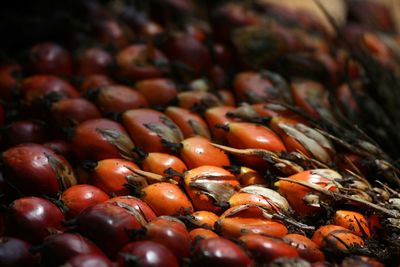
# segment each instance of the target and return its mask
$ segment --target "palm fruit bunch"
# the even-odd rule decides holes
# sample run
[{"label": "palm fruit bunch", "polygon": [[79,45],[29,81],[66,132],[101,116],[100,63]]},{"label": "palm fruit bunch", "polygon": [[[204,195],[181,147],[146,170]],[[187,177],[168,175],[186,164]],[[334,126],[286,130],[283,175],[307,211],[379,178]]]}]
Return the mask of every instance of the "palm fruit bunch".
[{"label": "palm fruit bunch", "polygon": [[261,0],[246,1],[134,0],[105,1],[87,0],[62,2],[41,0],[34,3],[3,3],[1,28],[4,38],[0,58],[0,146],[1,150],[0,181],[0,266],[71,266],[75,267],[148,266],[247,266],[399,266],[400,258],[400,37],[396,32],[394,19],[387,6],[370,1],[347,0],[347,23],[339,24],[320,1],[312,1],[329,22],[331,31],[313,13]]}]

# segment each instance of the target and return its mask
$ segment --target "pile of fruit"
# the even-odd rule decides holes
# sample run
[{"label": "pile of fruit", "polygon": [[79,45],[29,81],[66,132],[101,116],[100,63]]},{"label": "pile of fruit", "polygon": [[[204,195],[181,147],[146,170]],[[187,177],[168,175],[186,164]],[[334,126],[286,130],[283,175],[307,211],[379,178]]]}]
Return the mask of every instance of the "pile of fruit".
[{"label": "pile of fruit", "polygon": [[85,15],[73,19],[74,28],[61,39],[42,41],[31,46],[27,50],[2,59],[0,70],[1,177],[0,182],[0,266],[68,266],[72,267],[175,266],[399,266],[400,259],[400,36],[395,35],[393,22],[386,7],[364,1],[349,1],[349,19],[346,25],[340,27],[320,5],[335,32],[328,31],[312,14],[258,1],[196,1],[174,0],[134,1],[79,1]]}]

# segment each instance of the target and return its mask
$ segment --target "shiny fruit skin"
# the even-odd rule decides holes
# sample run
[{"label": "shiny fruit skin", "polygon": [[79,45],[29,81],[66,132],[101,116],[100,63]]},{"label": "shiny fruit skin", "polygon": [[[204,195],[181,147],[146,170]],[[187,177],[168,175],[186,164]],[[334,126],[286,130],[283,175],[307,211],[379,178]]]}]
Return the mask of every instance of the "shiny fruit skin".
[{"label": "shiny fruit skin", "polygon": [[317,229],[314,233],[312,237],[312,241],[317,244],[321,248],[329,248],[337,251],[337,250],[346,252],[353,246],[364,246],[364,240],[360,237],[355,234],[351,231],[343,227],[334,225],[324,225]]},{"label": "shiny fruit skin", "polygon": [[2,236],[0,239],[0,266],[5,267],[18,267],[22,266],[27,267],[32,267],[37,266],[38,260],[30,252],[31,245],[28,243],[20,239],[12,237]]},{"label": "shiny fruit skin", "polygon": [[102,190],[95,186],[83,184],[78,184],[80,185],[75,185],[69,188],[63,192],[60,199],[67,208],[66,215],[71,218],[75,217],[81,213],[85,209],[96,204],[104,202],[108,200],[109,196]]},{"label": "shiny fruit skin", "polygon": [[190,237],[192,241],[192,243],[199,241],[197,240],[206,239],[220,237],[216,233],[210,230],[203,228],[195,228],[189,232]]},{"label": "shiny fruit skin", "polygon": [[344,210],[337,210],[334,216],[333,221],[332,223],[336,225],[341,226],[348,229],[352,231],[357,235],[361,237],[366,236],[366,237],[370,237],[371,235],[369,229],[368,223],[365,217],[360,213],[352,211]]},{"label": "shiny fruit skin", "polygon": [[192,262],[193,266],[226,267],[234,266],[241,267],[248,267],[252,266],[252,261],[240,247],[231,241],[224,238],[218,237],[216,238],[204,239],[198,242],[194,249],[193,254]]},{"label": "shiny fruit skin", "polygon": [[244,243],[244,245],[250,252],[258,263],[265,263],[270,262],[278,258],[284,257],[289,258],[295,258],[300,257],[296,249],[281,240],[272,238],[257,234],[248,234],[240,237],[239,240]]},{"label": "shiny fruit skin", "polygon": [[184,224],[180,221],[172,217],[164,216],[166,217],[160,217],[148,223],[145,227],[146,231],[145,238],[146,240],[150,240],[164,245],[175,255],[178,260],[182,261],[186,257],[190,257],[191,240],[188,232]]},{"label": "shiny fruit skin", "polygon": [[142,44],[134,44],[136,45],[131,45],[119,51],[116,56],[116,63],[118,67],[117,71],[116,76],[120,78],[124,78],[135,81],[139,80],[155,78],[159,78],[163,76],[163,71],[152,63],[152,61],[159,60],[166,61],[166,57],[159,51],[154,48],[154,51],[148,47]]},{"label": "shiny fruit skin", "polygon": [[42,143],[46,141],[48,137],[46,128],[44,124],[36,121],[30,120],[18,120],[9,125],[4,133],[4,141],[8,146],[13,146],[24,143]]},{"label": "shiny fruit skin", "polygon": [[51,108],[51,115],[56,123],[58,125],[62,127],[70,127],[80,123],[88,120],[101,118],[101,113],[95,105],[89,101],[83,98],[75,98],[71,99],[63,99],[53,104]]},{"label": "shiny fruit skin", "polygon": [[73,257],[80,254],[86,254],[91,253],[96,254],[103,255],[100,249],[93,243],[89,240],[78,234],[68,233],[63,233],[61,234],[57,234],[46,237],[41,246],[41,262],[45,264],[45,266],[59,266]]},{"label": "shiny fruit skin", "polygon": [[51,231],[61,231],[65,228],[60,224],[64,218],[64,216],[57,206],[47,200],[36,197],[23,197],[12,202],[9,209],[6,214],[6,231],[9,235],[17,237],[29,242],[32,244],[39,244],[46,236],[50,235]]},{"label": "shiny fruit skin", "polygon": [[114,264],[106,257],[102,255],[96,253],[94,254],[79,254],[73,257],[64,264],[63,266],[68,267],[114,267]]},{"label": "shiny fruit skin", "polygon": [[134,209],[142,215],[147,222],[154,220],[157,217],[153,210],[143,201],[135,197],[131,196],[118,196],[110,199],[106,202],[113,203],[124,203],[128,205],[132,208]]},{"label": "shiny fruit skin", "polygon": [[[128,139],[130,146],[125,148],[128,149],[133,148],[133,144],[122,125],[109,119],[100,118],[98,119],[92,119],[83,122],[76,127],[71,141],[74,154],[79,160],[101,160],[111,158],[122,158],[128,156],[124,151],[119,149],[117,145],[121,138]],[[104,130],[113,132],[113,134],[118,135],[118,137],[108,139],[107,135],[104,134]]]},{"label": "shiny fruit skin", "polygon": [[176,171],[180,173],[186,172],[187,168],[185,164],[182,160],[175,156],[170,154],[154,152],[150,152],[152,153],[148,153],[146,157],[142,160],[141,165],[144,171],[155,173],[161,175],[166,176],[168,175],[164,172],[168,169],[171,168]]},{"label": "shiny fruit skin", "polygon": [[230,165],[230,161],[227,155],[221,150],[211,145],[211,142],[207,139],[203,137],[199,136],[188,138],[181,142],[182,146],[180,150],[180,158],[185,162],[189,169],[200,167],[206,165],[221,167]]},{"label": "shiny fruit skin", "polygon": [[248,205],[242,205],[233,207],[225,211],[220,217],[215,226],[218,233],[223,236],[229,238],[237,238],[245,234],[260,234],[272,237],[283,237],[288,233],[288,229],[286,227],[282,222],[265,218],[261,211],[259,207]]},{"label": "shiny fruit skin", "polygon": [[28,143],[10,148],[3,153],[3,157],[6,173],[5,177],[7,181],[16,187],[20,191],[26,194],[33,195],[42,195],[55,196],[59,192],[73,185],[77,182],[69,163],[61,156],[56,154],[51,150],[41,145]]},{"label": "shiny fruit skin", "polygon": [[166,109],[165,114],[173,120],[178,126],[181,130],[183,134],[184,138],[188,138],[196,136],[201,136],[207,139],[212,139],[207,125],[203,119],[198,115],[185,109],[177,107],[171,107],[171,106]]},{"label": "shiny fruit skin", "polygon": [[163,78],[156,78],[150,79],[142,80],[136,83],[135,87],[147,100],[151,105],[156,106],[162,106],[160,107],[166,106],[175,99],[178,93],[175,83],[171,80]]},{"label": "shiny fruit skin", "polygon": [[105,50],[101,48],[96,47],[92,47],[86,49],[79,54],[76,64],[77,64],[76,72],[80,75],[105,74],[107,74],[109,69],[113,63],[113,59],[110,53]]},{"label": "shiny fruit skin", "polygon": [[321,262],[325,261],[325,257],[324,254],[313,241],[305,236],[298,234],[289,234],[285,236],[282,239],[290,245],[297,249],[298,252],[300,256],[301,257],[310,262]]},{"label": "shiny fruit skin", "polygon": [[153,210],[157,216],[168,215],[180,215],[191,214],[193,211],[193,207],[189,199],[185,194],[177,185],[169,183],[164,182],[160,182],[149,185],[142,190],[143,194],[142,200],[148,204]]},{"label": "shiny fruit skin", "polygon": [[[121,250],[117,259],[117,267],[127,267],[139,264],[143,267],[157,267],[161,266],[166,267],[178,267],[179,265],[177,260],[173,253],[164,245],[153,241],[137,241],[128,244]],[[135,258],[133,259],[129,257],[124,257],[128,255]]]},{"label": "shiny fruit skin", "polygon": [[29,53],[29,64],[31,69],[33,73],[50,74],[62,76],[69,76],[72,72],[72,60],[71,56],[68,51],[59,45],[55,43],[46,42],[48,43],[39,43],[32,47]]},{"label": "shiny fruit skin", "polygon": [[98,162],[97,161],[97,165],[91,173],[91,183],[99,188],[109,195],[128,195],[129,191],[124,185],[128,183],[128,179],[131,174],[132,176],[132,171],[127,168],[136,169],[140,168],[134,163],[130,161],[122,159],[105,159]]},{"label": "shiny fruit skin", "polygon": [[131,241],[131,236],[127,230],[132,229],[138,229],[143,226],[125,209],[111,203],[101,203],[90,207],[81,213],[77,218],[76,224],[78,232],[91,240],[99,246],[99,248],[111,258],[114,258],[122,247]]},{"label": "shiny fruit skin", "polygon": [[162,143],[164,142],[179,143],[184,138],[178,126],[168,117],[162,113],[151,109],[135,109],[133,110],[129,110],[123,113],[122,117],[123,123],[131,137],[137,146],[142,148],[146,152],[167,152],[170,150]]},{"label": "shiny fruit skin", "polygon": [[94,101],[101,111],[106,115],[114,113],[121,113],[126,111],[130,109],[143,108],[148,106],[148,102],[143,95],[139,92],[127,86],[121,85],[109,85],[98,89],[97,94]]}]

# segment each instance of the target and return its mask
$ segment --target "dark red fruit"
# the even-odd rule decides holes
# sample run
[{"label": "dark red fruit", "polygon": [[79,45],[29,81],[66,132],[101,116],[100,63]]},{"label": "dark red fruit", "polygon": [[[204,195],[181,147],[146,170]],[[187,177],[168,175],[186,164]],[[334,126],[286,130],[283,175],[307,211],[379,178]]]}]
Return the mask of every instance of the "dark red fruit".
[{"label": "dark red fruit", "polygon": [[32,73],[45,74],[51,74],[63,76],[67,76],[71,74],[72,70],[72,60],[69,52],[59,45],[54,43],[41,43],[32,47],[29,54],[29,62]]},{"label": "dark red fruit", "polygon": [[177,260],[173,253],[165,246],[159,243],[151,241],[140,241],[127,244],[120,252],[117,261],[117,266],[120,267],[138,266],[145,267],[178,267],[179,265]]},{"label": "dark red fruit", "polygon": [[112,267],[114,266],[112,262],[106,257],[98,254],[80,254],[75,256],[68,261],[62,266],[67,267]]},{"label": "dark red fruit", "polygon": [[52,150],[41,145],[33,144],[24,144],[10,148],[2,153],[5,170],[5,179],[18,190],[23,193],[29,195],[42,195],[55,196],[60,191],[62,191],[73,185],[77,182],[74,174],[68,162],[61,156],[56,154]]},{"label": "dark red fruit", "polygon": [[78,234],[68,233],[62,233],[49,236],[46,238],[41,246],[41,262],[46,266],[59,266],[73,257],[80,254],[86,254],[90,253],[104,255],[101,251],[94,243]]},{"label": "dark red fruit", "polygon": [[80,214],[83,210],[96,204],[104,202],[108,200],[109,196],[102,190],[95,186],[83,184],[79,184],[71,187],[64,191],[61,196],[61,200],[68,210],[65,212],[68,217],[74,217]]},{"label": "dark red fruit", "polygon": [[77,217],[77,223],[76,221],[77,228],[80,233],[96,243],[109,257],[114,258],[122,247],[131,241],[131,237],[128,230],[141,228],[142,226],[129,211],[112,203],[100,203],[88,208]]},{"label": "dark red fruit", "polygon": [[4,133],[4,141],[8,146],[12,146],[24,143],[41,143],[46,141],[47,137],[46,131],[44,123],[36,121],[28,120],[20,120],[14,122],[7,127]]},{"label": "dark red fruit", "polygon": [[227,239],[217,237],[219,238],[202,239],[196,246],[193,252],[193,257],[192,262],[193,266],[224,267],[228,267],[232,266],[239,267],[248,267],[252,264],[251,260],[241,248],[237,245],[231,241]]},{"label": "dark red fruit", "polygon": [[112,56],[105,50],[101,48],[93,47],[85,50],[80,53],[78,57],[77,64],[77,74],[81,75],[102,74],[107,74],[108,70],[112,64],[113,60]]},{"label": "dark red fruit", "polygon": [[6,234],[17,237],[27,241],[33,244],[40,244],[44,238],[54,232],[63,230],[61,223],[64,218],[64,216],[57,206],[45,199],[34,197],[27,197],[18,199],[11,203],[10,207],[6,214]]},{"label": "dark red fruit", "polygon": [[0,266],[5,267],[21,267],[19,266],[28,267],[32,267],[37,265],[37,260],[29,251],[31,245],[25,241],[12,237],[0,237]]}]

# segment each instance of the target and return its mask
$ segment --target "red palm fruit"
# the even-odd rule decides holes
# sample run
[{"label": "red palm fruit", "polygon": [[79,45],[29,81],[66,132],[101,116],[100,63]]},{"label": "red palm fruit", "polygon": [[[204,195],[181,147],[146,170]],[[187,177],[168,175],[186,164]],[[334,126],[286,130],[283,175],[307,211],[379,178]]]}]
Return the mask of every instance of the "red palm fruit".
[{"label": "red palm fruit", "polygon": [[130,33],[127,28],[120,24],[117,20],[109,19],[104,19],[102,20],[95,20],[93,24],[94,35],[98,41],[102,43],[113,47],[119,49],[126,47],[129,43]]},{"label": "red palm fruit", "polygon": [[195,137],[187,138],[181,142],[182,147],[179,151],[180,158],[185,162],[189,169],[191,169],[205,165],[208,165],[220,167],[231,165],[228,156],[221,150],[213,146],[208,139],[200,136]]},{"label": "red palm fruit", "polygon": [[340,266],[343,267],[367,267],[365,266],[372,267],[384,267],[385,265],[374,258],[365,256],[351,256],[347,257],[342,261]]},{"label": "red palm fruit", "polygon": [[248,148],[265,149],[274,152],[281,152],[286,150],[286,149],[280,138],[272,131],[268,128],[263,126],[252,123],[240,122],[231,122],[226,125],[226,137],[230,145],[236,148]]},{"label": "red palm fruit", "polygon": [[79,254],[73,257],[67,261],[64,265],[70,267],[113,267],[114,265],[108,258],[102,255],[94,253],[89,253],[87,254]]},{"label": "red palm fruit", "polygon": [[240,237],[239,240],[243,242],[244,246],[250,253],[255,261],[261,264],[265,264],[271,262],[276,259],[283,257],[288,258],[298,258],[299,254],[297,250],[293,247],[285,243],[284,241],[260,235],[261,234],[247,234]]},{"label": "red palm fruit", "polygon": [[256,103],[265,102],[266,100],[273,99],[277,100],[282,98],[282,94],[285,92],[280,92],[279,88],[275,87],[272,82],[268,77],[256,72],[247,71],[239,73],[235,76],[234,85],[233,85],[236,96],[240,102]]},{"label": "red palm fruit", "polygon": [[172,253],[181,261],[186,257],[189,257],[190,253],[191,241],[190,237],[185,225],[182,222],[175,218],[167,216],[159,217],[145,225],[146,232],[144,238],[164,245],[169,248]]},{"label": "red palm fruit", "polygon": [[311,116],[316,119],[325,118],[329,118],[332,116],[329,110],[330,108],[328,98],[328,93],[322,85],[322,84],[313,81],[309,81],[301,81],[293,82],[291,86],[291,90],[292,94],[295,104],[301,108]]},{"label": "red palm fruit", "polygon": [[282,105],[270,103],[266,102],[268,103],[263,103],[255,104],[251,105],[251,107],[259,116],[264,117],[276,117],[280,116],[290,118],[292,118],[296,120],[306,124],[306,121],[299,116]]},{"label": "red palm fruit", "polygon": [[33,144],[23,144],[10,148],[3,152],[2,156],[4,164],[6,181],[19,191],[25,194],[32,195],[38,195],[56,196],[58,192],[62,191],[73,185],[77,182],[71,167],[67,161],[61,156],[56,154],[51,150],[41,145]]},{"label": "red palm fruit", "polygon": [[[42,144],[46,147],[52,150],[57,154],[62,156],[68,159],[71,156],[72,152],[71,147],[69,142],[62,140],[52,140]],[[75,176],[79,177],[78,175]]]},{"label": "red palm fruit", "polygon": [[210,230],[203,228],[196,228],[192,230],[189,233],[192,243],[196,242],[197,241],[203,239],[215,238],[220,237],[216,233]]},{"label": "red palm fruit", "polygon": [[152,152],[153,153],[148,153],[145,157],[141,162],[141,166],[143,170],[149,172],[154,173],[165,176],[169,175],[165,172],[170,168],[179,173],[184,173],[187,169],[185,164],[182,160],[177,157],[173,155],[164,153]]},{"label": "red palm fruit", "polygon": [[185,139],[186,138],[197,136],[201,136],[210,140],[211,136],[208,127],[205,121],[198,115],[185,109],[177,107],[169,107],[165,110],[165,114],[173,120],[178,126],[182,132]]},{"label": "red palm fruit", "polygon": [[197,110],[202,111],[208,108],[222,105],[221,101],[216,95],[209,92],[201,91],[186,91],[178,94],[177,96],[179,107],[190,110]]},{"label": "red palm fruit", "polygon": [[214,166],[204,165],[190,170],[184,173],[184,181],[186,190],[192,201],[196,210],[204,210],[216,213],[220,213],[223,207],[240,186],[234,175],[222,168]]},{"label": "red palm fruit", "polygon": [[229,203],[231,207],[243,205],[255,205],[267,210],[273,213],[277,212],[281,212],[285,213],[289,212],[290,206],[286,199],[277,192],[273,190],[263,186],[259,185],[251,185],[242,188],[237,192],[229,198]]},{"label": "red palm fruit", "polygon": [[76,223],[77,231],[97,244],[101,250],[111,258],[115,258],[121,248],[132,240],[132,238],[128,230],[138,229],[142,227],[141,221],[127,209],[121,207],[114,203],[100,203],[90,207],[83,211],[77,218]]},{"label": "red palm fruit", "polygon": [[73,152],[76,157],[81,160],[100,160],[110,158],[121,158],[132,159],[136,157],[135,153],[132,152],[134,145],[122,125],[114,121],[107,119],[101,118],[99,119],[93,119],[82,122],[75,129],[71,141]]},{"label": "red palm fruit", "polygon": [[[286,150],[285,146],[281,140],[273,131],[266,127],[254,123],[240,122],[231,122],[226,124],[222,127],[225,131],[227,141],[230,146],[237,148],[250,148],[265,149],[274,152],[281,152]],[[245,165],[251,168],[262,168],[267,166],[267,162],[259,157],[251,156],[238,156],[238,160],[242,161]]]},{"label": "red palm fruit", "polygon": [[312,241],[320,248],[330,249],[338,251],[344,251],[344,252],[348,251],[351,247],[356,246],[364,246],[364,240],[360,237],[353,233],[352,231],[340,226],[332,225],[324,225],[317,229],[314,233],[312,237]]},{"label": "red palm fruit", "polygon": [[83,95],[84,94],[90,89],[93,88],[98,88],[110,85],[115,84],[115,83],[112,79],[105,75],[97,74],[93,74],[85,77],[84,78],[79,88]]},{"label": "red palm fruit", "polygon": [[289,234],[285,236],[282,239],[290,245],[297,249],[298,253],[299,253],[300,257],[310,262],[321,262],[325,261],[325,257],[324,254],[318,247],[314,242],[305,236],[297,234]]},{"label": "red palm fruit", "polygon": [[9,101],[13,99],[18,93],[18,89],[19,81],[21,74],[21,66],[18,64],[5,64],[0,66],[0,97],[1,99]]},{"label": "red palm fruit", "polygon": [[76,64],[77,64],[76,73],[79,75],[106,74],[107,74],[113,62],[113,58],[110,53],[105,50],[101,48],[96,47],[92,47],[84,50],[79,53]]},{"label": "red palm fruit", "polygon": [[208,125],[214,139],[221,142],[225,142],[226,140],[226,136],[224,130],[215,126],[219,125],[223,125],[234,121],[234,119],[227,117],[227,113],[232,111],[236,109],[235,108],[230,106],[219,106],[215,107],[209,108],[204,112],[205,119]]},{"label": "red palm fruit", "polygon": [[364,216],[360,213],[352,211],[344,210],[337,210],[333,218],[333,222],[331,222],[335,225],[341,226],[348,229],[352,231],[357,235],[363,237],[369,237],[371,236],[370,231],[368,226],[368,222]]},{"label": "red palm fruit", "polygon": [[21,91],[23,99],[26,105],[30,105],[46,97],[51,99],[55,98],[56,100],[67,98],[78,98],[79,94],[75,88],[70,84],[66,81],[56,76],[40,74],[28,77],[23,80],[21,86]]},{"label": "red palm fruit", "polygon": [[[318,214],[321,210],[319,203],[319,195],[315,193],[315,191],[304,186],[300,185],[287,181],[279,181],[274,184],[278,187],[278,191],[287,199],[291,206],[299,215],[304,216],[310,216]],[[289,178],[294,180],[303,181],[315,185],[319,186],[326,189],[330,191],[336,191],[338,190],[334,180],[341,179],[341,175],[332,170],[326,169],[317,169],[313,170],[309,170],[298,173],[291,176]]]},{"label": "red palm fruit", "polygon": [[64,218],[63,214],[56,205],[45,199],[36,197],[23,197],[25,198],[20,198],[12,202],[9,209],[6,214],[6,234],[20,238],[32,244],[40,244],[46,236],[50,235],[53,232],[62,231],[64,228],[61,223]]},{"label": "red palm fruit", "polygon": [[209,211],[201,210],[199,210],[190,215],[186,218],[191,224],[197,227],[214,230],[214,226],[219,217],[214,213]]},{"label": "red palm fruit", "polygon": [[32,72],[36,74],[49,74],[63,76],[69,76],[72,72],[72,59],[70,53],[58,44],[47,42],[49,43],[41,43],[37,44],[31,48],[28,55],[29,65]]},{"label": "red palm fruit", "polygon": [[256,206],[252,205],[239,205],[231,208],[225,211],[220,217],[215,226],[216,232],[226,237],[233,238],[237,238],[245,234],[260,234],[273,237],[283,237],[288,233],[288,229],[286,227],[282,222],[265,217],[262,209]]},{"label": "red palm fruit", "polygon": [[164,245],[157,242],[151,241],[137,241],[128,244],[121,250],[117,259],[117,267],[128,267],[134,265],[139,265],[143,267],[155,267],[159,266],[170,267],[178,267],[179,265],[177,259],[173,253]]},{"label": "red palm fruit", "polygon": [[152,79],[142,80],[137,82],[135,86],[138,91],[144,96],[151,105],[156,106],[166,106],[175,99],[178,93],[175,83],[171,80],[162,78],[156,78]]},{"label": "red palm fruit", "polygon": [[46,266],[59,266],[70,259],[77,255],[82,254],[86,254],[91,253],[96,254],[103,255],[103,252],[93,243],[89,240],[78,234],[66,233],[57,234],[51,235],[45,238],[41,246],[40,253],[41,251],[41,262]]},{"label": "red palm fruit", "polygon": [[51,114],[55,121],[58,125],[64,127],[73,126],[82,122],[93,119],[101,118],[101,114],[97,107],[94,104],[83,98],[76,98],[72,99],[63,99],[54,103],[51,107]]},{"label": "red palm fruit", "polygon": [[135,210],[139,213],[140,213],[144,220],[147,222],[154,220],[157,217],[153,210],[143,201],[135,197],[131,196],[120,196],[116,197],[113,197],[106,202],[115,203],[125,207],[127,205],[131,208],[130,210],[134,209]]},{"label": "red palm fruit", "polygon": [[65,215],[71,218],[75,217],[81,213],[85,209],[96,204],[104,202],[108,200],[109,196],[102,190],[95,186],[84,184],[78,184],[80,185],[75,185],[69,188],[62,193],[60,199],[65,206],[66,210]]},{"label": "red palm fruit", "polygon": [[[122,113],[130,109],[142,108],[148,106],[148,102],[141,93],[127,86],[119,85],[111,85],[103,87],[88,92],[89,98],[93,98],[93,101],[104,114]],[[94,97],[90,97],[91,93]]]},{"label": "red palm fruit", "polygon": [[157,216],[168,215],[180,215],[191,214],[193,211],[193,207],[190,201],[183,191],[176,185],[171,183],[163,182],[158,182],[150,185],[142,189],[142,195],[141,199],[149,205],[156,214]]},{"label": "red palm fruit", "polygon": [[129,191],[124,185],[128,183],[130,178],[133,174],[130,169],[139,169],[139,167],[134,163],[130,161],[122,159],[114,159],[111,158],[98,161],[96,167],[91,171],[90,175],[90,179],[91,183],[110,195],[128,195]]},{"label": "red palm fruit", "polygon": [[219,237],[214,238],[204,239],[196,243],[193,253],[192,261],[192,265],[197,267],[204,266],[213,266],[228,267],[232,266],[243,267],[248,267],[252,266],[252,261],[248,255],[237,245],[231,241],[227,239]]},{"label": "red palm fruit", "polygon": [[238,168],[235,167],[230,169],[236,177],[239,182],[242,186],[257,185],[266,184],[265,180],[260,173],[253,169],[243,166],[237,166]]},{"label": "red palm fruit", "polygon": [[47,135],[44,123],[38,121],[28,120],[18,120],[20,121],[15,121],[8,126],[6,128],[3,134],[4,142],[9,146],[13,146],[24,143],[44,143],[47,139]]},{"label": "red palm fruit", "polygon": [[38,259],[30,253],[31,245],[24,241],[17,238],[12,237],[2,236],[0,239],[0,266],[9,267],[17,267],[21,266],[28,267],[33,267],[38,265]]},{"label": "red palm fruit", "polygon": [[333,159],[333,155],[335,152],[334,148],[330,140],[313,128],[307,126],[296,120],[292,118],[280,117],[274,117],[270,122],[271,129],[275,131],[282,139],[285,144],[288,151],[300,152],[310,158],[316,159],[327,164],[331,164]]},{"label": "red palm fruit", "polygon": [[135,81],[140,80],[146,79],[157,78],[162,77],[164,73],[168,70],[155,64],[161,62],[168,63],[167,59],[160,51],[156,49],[152,46],[147,46],[140,44],[135,44],[127,47],[122,50],[120,50],[116,56],[117,71],[116,74],[117,77]]},{"label": "red palm fruit", "polygon": [[190,72],[197,74],[205,70],[210,66],[211,62],[209,52],[206,46],[194,37],[188,34],[181,33],[177,33],[171,35],[166,42],[165,47],[165,52],[170,60],[177,64],[181,64],[185,66],[185,68],[189,68]]},{"label": "red palm fruit", "polygon": [[133,139],[136,145],[147,152],[168,152],[169,150],[164,144],[164,142],[176,144],[182,141],[183,137],[182,133],[177,125],[168,117],[162,113],[151,109],[137,109],[133,110],[129,110],[123,113],[122,118],[124,126],[127,128],[129,134]]}]

